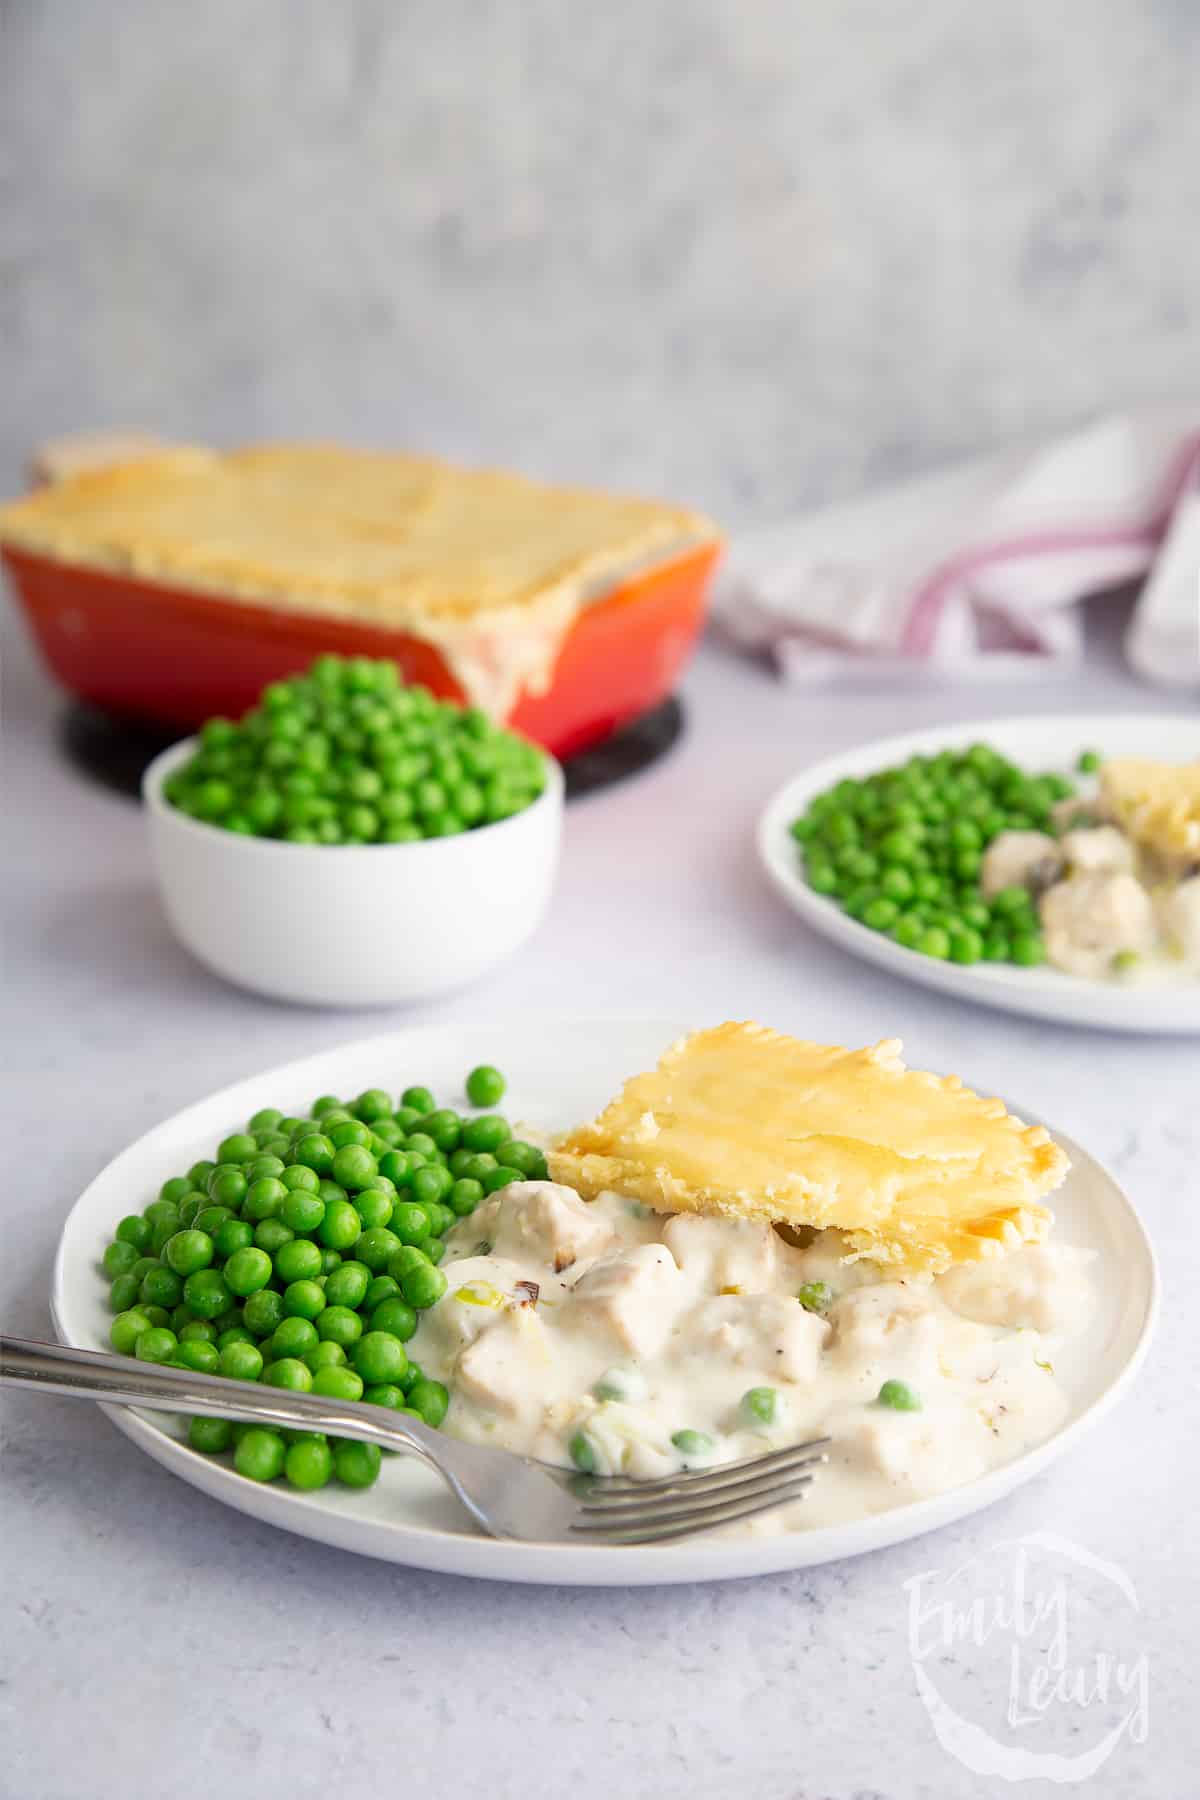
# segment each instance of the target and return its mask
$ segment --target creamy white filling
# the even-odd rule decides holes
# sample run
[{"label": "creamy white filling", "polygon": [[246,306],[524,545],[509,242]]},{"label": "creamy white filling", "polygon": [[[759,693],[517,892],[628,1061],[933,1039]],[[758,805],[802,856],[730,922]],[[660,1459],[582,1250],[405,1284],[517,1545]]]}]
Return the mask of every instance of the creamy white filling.
[{"label": "creamy white filling", "polygon": [[[1090,1305],[1083,1268],[1091,1253],[1040,1245],[933,1279],[886,1276],[866,1261],[847,1263],[840,1233],[822,1232],[807,1249],[793,1248],[768,1226],[725,1219],[659,1215],[610,1193],[587,1204],[571,1190],[547,1181],[508,1185],[457,1227],[448,1239],[446,1296],[425,1315],[410,1349],[423,1368],[448,1384],[453,1395],[446,1428],[457,1436],[567,1465],[580,1438],[598,1472],[650,1477],[705,1461],[733,1461],[813,1435],[831,1435],[830,1460],[804,1500],[768,1514],[748,1528],[767,1533],[845,1521],[959,1486],[1044,1440],[1063,1422],[1069,1403],[1052,1370],[1058,1344],[1081,1329]],[[878,1401],[887,1381],[907,1383],[920,1409],[900,1412]],[[679,1431],[702,1433],[711,1446],[680,1448],[673,1440]]]}]

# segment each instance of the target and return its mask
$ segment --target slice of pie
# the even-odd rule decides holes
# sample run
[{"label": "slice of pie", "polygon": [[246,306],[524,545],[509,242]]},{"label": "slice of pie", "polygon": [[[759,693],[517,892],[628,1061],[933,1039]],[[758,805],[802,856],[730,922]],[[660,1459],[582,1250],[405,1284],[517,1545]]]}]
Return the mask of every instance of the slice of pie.
[{"label": "slice of pie", "polygon": [[551,1175],[589,1197],[610,1189],[665,1212],[695,1212],[843,1230],[852,1252],[898,1268],[939,1272],[958,1262],[977,1260],[1046,1237],[1053,1217],[1038,1201],[1063,1180],[1069,1162],[1043,1127],[1027,1127],[997,1099],[980,1098],[956,1079],[906,1069],[898,1039],[856,1051],[797,1040],[753,1023],[728,1023],[685,1037],[668,1050],[654,1071],[633,1077],[595,1121],[567,1133],[550,1153]]},{"label": "slice of pie", "polygon": [[1175,764],[1139,759],[1115,759],[1102,764],[1099,787],[1106,809],[1136,843],[1160,856],[1166,863],[1189,865],[1200,861],[1200,762]]}]

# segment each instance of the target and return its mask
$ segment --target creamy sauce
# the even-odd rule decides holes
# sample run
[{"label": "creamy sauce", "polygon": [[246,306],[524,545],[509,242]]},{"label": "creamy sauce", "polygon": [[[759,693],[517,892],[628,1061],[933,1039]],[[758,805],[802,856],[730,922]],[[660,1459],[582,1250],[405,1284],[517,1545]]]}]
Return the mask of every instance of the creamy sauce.
[{"label": "creamy sauce", "polygon": [[[1057,1346],[1083,1326],[1091,1305],[1084,1267],[1092,1253],[1044,1244],[932,1278],[898,1278],[865,1261],[848,1262],[841,1234],[826,1231],[801,1250],[758,1222],[656,1214],[610,1193],[589,1203],[554,1182],[529,1182],[503,1188],[452,1232],[444,1265],[449,1290],[423,1318],[410,1349],[426,1371],[447,1382],[453,1394],[446,1429],[460,1437],[570,1466],[572,1442],[582,1439],[597,1471],[646,1478],[747,1457],[818,1434],[831,1436],[830,1460],[805,1498],[738,1529],[773,1532],[846,1521],[957,1487],[1047,1439],[1064,1420],[1069,1402],[1052,1369]],[[907,1383],[921,1409],[901,1412],[878,1402],[881,1385],[891,1379]],[[702,1433],[711,1445],[681,1449],[672,1439],[681,1430]]]}]

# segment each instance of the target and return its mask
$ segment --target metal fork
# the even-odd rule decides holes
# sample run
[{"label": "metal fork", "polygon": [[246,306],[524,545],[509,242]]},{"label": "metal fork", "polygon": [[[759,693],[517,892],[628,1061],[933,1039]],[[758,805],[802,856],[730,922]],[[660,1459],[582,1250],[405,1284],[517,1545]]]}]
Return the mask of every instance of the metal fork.
[{"label": "metal fork", "polygon": [[580,1545],[655,1544],[691,1535],[752,1516],[803,1497],[829,1440],[823,1437],[747,1460],[645,1481],[577,1474],[523,1456],[467,1443],[373,1404],[340,1401],[104,1354],[0,1335],[0,1382],[73,1397],[353,1438],[416,1456],[440,1476],[476,1524],[493,1537]]}]

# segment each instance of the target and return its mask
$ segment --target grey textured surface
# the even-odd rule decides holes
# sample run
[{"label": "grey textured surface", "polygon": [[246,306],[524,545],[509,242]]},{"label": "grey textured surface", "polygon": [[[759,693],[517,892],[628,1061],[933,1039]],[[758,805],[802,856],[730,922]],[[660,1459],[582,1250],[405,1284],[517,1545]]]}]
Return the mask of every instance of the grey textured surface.
[{"label": "grey textured surface", "polygon": [[[7,1396],[0,1565],[0,1795],[5,1800],[118,1800],[147,1790],[177,1800],[253,1794],[256,1800],[379,1800],[395,1794],[594,1800],[993,1800],[1001,1785],[969,1773],[940,1749],[914,1685],[903,1582],[930,1569],[952,1569],[1003,1540],[1049,1530],[1124,1569],[1137,1590],[1137,1616],[1103,1583],[1067,1660],[1149,1652],[1150,1734],[1144,1745],[1122,1743],[1098,1775],[1075,1790],[1032,1780],[1011,1791],[1039,1800],[1077,1791],[1094,1800],[1176,1800],[1193,1791],[1200,1744],[1193,1686],[1200,1646],[1195,1295],[1200,1285],[1194,1043],[1079,1031],[981,1011],[867,968],[810,934],[768,891],[748,844],[754,810],[792,769],[862,738],[960,715],[957,693],[796,696],[756,667],[705,648],[685,684],[692,726],[676,753],[638,780],[571,807],[561,881],[547,922],[530,946],[492,979],[436,1008],[357,1016],[269,1005],[220,984],[173,943],[157,903],[138,809],[80,779],[52,750],[57,698],[18,641],[9,650],[7,901],[14,1018],[0,1103],[7,1160],[0,1317],[16,1333],[46,1335],[49,1270],[62,1218],[93,1173],[130,1140],[193,1099],[261,1068],[405,1023],[502,1017],[629,1012],[710,1020],[749,1016],[826,1041],[861,1043],[902,1030],[914,1066],[959,1069],[987,1090],[1023,1098],[1112,1167],[1144,1213],[1162,1263],[1166,1288],[1159,1334],[1132,1395],[1053,1470],[980,1516],[907,1545],[820,1570],[716,1586],[605,1592],[524,1589],[421,1574],[306,1543],[232,1513],[165,1473],[88,1407],[21,1394]],[[1163,708],[1122,671],[1112,636],[1099,645],[1082,686],[1044,684],[988,701],[1014,710]],[[969,1717],[1004,1732],[1007,1637],[998,1656],[955,1644],[937,1659],[936,1676]],[[1065,1754],[1096,1741],[1104,1708],[1055,1704],[1019,1740]]]},{"label": "grey textured surface", "polygon": [[138,423],[210,441],[302,433],[418,446],[681,496],[735,518],[766,518],[954,456],[1171,392],[1200,368],[1200,306],[1195,229],[1200,203],[1200,10],[1188,0],[1026,0],[998,9],[944,0],[619,0],[607,7],[487,0],[205,0],[0,0],[0,177],[5,187],[0,226],[0,489],[13,489],[30,440],[77,426]]}]

